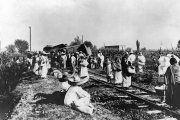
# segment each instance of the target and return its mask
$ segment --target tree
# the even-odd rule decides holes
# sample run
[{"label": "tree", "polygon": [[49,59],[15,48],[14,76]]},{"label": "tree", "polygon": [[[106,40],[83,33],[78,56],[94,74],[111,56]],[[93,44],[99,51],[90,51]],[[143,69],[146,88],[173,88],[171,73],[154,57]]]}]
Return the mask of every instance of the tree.
[{"label": "tree", "polygon": [[137,48],[137,52],[139,52],[140,48],[140,43],[137,39],[136,44]]},{"label": "tree", "polygon": [[16,52],[15,51],[15,45],[11,44],[5,47],[7,51],[7,52],[12,53]]},{"label": "tree", "polygon": [[144,52],[147,50],[145,46],[144,48],[141,48],[141,51]]},{"label": "tree", "polygon": [[23,53],[27,50],[28,50],[29,46],[29,43],[25,40],[16,39],[15,41],[15,45],[18,50],[18,52]]},{"label": "tree", "polygon": [[94,44],[91,48],[93,54],[97,54],[98,52],[97,46],[95,45]]},{"label": "tree", "polygon": [[126,52],[130,52],[131,50],[131,48],[127,47],[125,50]]},{"label": "tree", "polygon": [[79,45],[82,43],[82,40],[79,39],[79,37],[78,35],[76,38],[73,39],[75,40],[70,43],[70,46]]},{"label": "tree", "polygon": [[86,46],[87,47],[93,47],[92,43],[89,41],[85,41],[84,43]]}]

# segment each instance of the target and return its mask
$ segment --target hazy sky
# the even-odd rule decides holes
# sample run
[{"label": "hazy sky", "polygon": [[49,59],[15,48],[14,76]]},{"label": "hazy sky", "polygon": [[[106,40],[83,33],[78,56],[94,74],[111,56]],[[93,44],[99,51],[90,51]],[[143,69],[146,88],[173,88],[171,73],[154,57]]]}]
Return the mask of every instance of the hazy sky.
[{"label": "hazy sky", "polygon": [[84,41],[87,40],[100,47],[105,43],[105,45],[125,45],[134,49],[137,47],[135,43],[137,39],[141,42],[141,47],[145,47],[149,49],[156,49],[160,47],[161,41],[163,42],[162,48],[167,48],[165,47],[171,48],[171,42],[173,47],[176,47],[177,43],[180,38],[180,0],[0,0],[0,39],[3,49],[9,44],[13,44],[16,38],[23,39],[29,41],[29,26],[31,26],[32,34],[32,50],[42,50],[43,47],[47,45],[55,45],[63,43],[69,44],[78,34],[80,37],[84,36]]}]

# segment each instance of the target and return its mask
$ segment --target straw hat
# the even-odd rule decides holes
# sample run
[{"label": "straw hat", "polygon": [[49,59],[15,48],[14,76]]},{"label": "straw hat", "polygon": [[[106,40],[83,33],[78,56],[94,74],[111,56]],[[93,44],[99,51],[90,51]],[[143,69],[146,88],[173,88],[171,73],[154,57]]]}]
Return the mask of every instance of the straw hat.
[{"label": "straw hat", "polygon": [[68,81],[69,78],[73,77],[73,75],[71,75],[67,72],[64,72],[61,78],[61,76],[58,76],[58,78],[60,82],[64,82]]},{"label": "straw hat", "polygon": [[60,82],[64,82],[68,81],[69,74],[66,72],[64,72],[62,76],[59,76],[58,74],[58,78]]},{"label": "straw hat", "polygon": [[78,76],[74,76],[68,79],[68,81],[69,85],[74,86],[82,85],[82,84],[86,83],[89,79],[89,77],[88,76],[80,77],[77,75]]}]

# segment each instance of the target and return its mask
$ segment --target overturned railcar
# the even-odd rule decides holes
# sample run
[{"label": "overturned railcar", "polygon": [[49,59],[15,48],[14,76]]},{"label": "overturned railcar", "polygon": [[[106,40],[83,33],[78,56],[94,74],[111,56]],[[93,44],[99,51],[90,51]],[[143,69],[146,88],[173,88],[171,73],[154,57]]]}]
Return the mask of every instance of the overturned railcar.
[{"label": "overturned railcar", "polygon": [[88,56],[90,56],[92,53],[90,47],[88,47],[84,44],[80,44],[82,45],[69,46],[68,45],[67,50],[71,53],[75,52],[74,53],[76,52],[80,52],[81,51],[87,55]]}]

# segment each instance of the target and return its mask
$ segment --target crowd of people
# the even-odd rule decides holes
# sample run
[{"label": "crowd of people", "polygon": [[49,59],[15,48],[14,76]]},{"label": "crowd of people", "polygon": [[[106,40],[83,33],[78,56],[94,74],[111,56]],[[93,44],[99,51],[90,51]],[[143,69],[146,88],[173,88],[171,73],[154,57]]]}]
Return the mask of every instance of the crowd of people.
[{"label": "crowd of people", "polygon": [[[52,68],[56,68],[62,71],[57,76],[60,82],[60,86],[59,86],[62,90],[66,92],[64,100],[64,104],[85,113],[92,115],[94,108],[90,101],[90,94],[81,88],[81,85],[89,80],[88,68],[91,69],[97,69],[105,72],[107,78],[107,82],[114,84],[117,84],[127,89],[131,86],[131,76],[136,73],[139,72],[143,73],[145,65],[146,59],[142,52],[135,53],[131,50],[129,53],[125,51],[124,55],[115,57],[114,60],[107,56],[104,56],[101,51],[98,51],[98,54],[89,56],[82,52],[83,51],[71,53],[64,49],[63,50],[54,52],[53,51],[48,54],[45,52],[37,52],[32,55],[29,55],[27,59],[28,66],[28,70],[33,72],[41,79],[46,79],[48,71]],[[159,66],[158,67],[158,73],[160,77],[164,77],[164,83],[166,87],[165,91],[165,97],[164,101],[168,104],[173,105],[171,106],[176,106],[178,102],[177,95],[179,89],[176,81],[179,81],[180,77],[180,68],[178,64],[179,59],[176,59],[173,55],[169,57],[168,55],[160,55],[158,62]],[[69,69],[73,71],[73,74],[68,73],[63,71]],[[16,62],[19,63],[19,59],[16,59]]]}]

